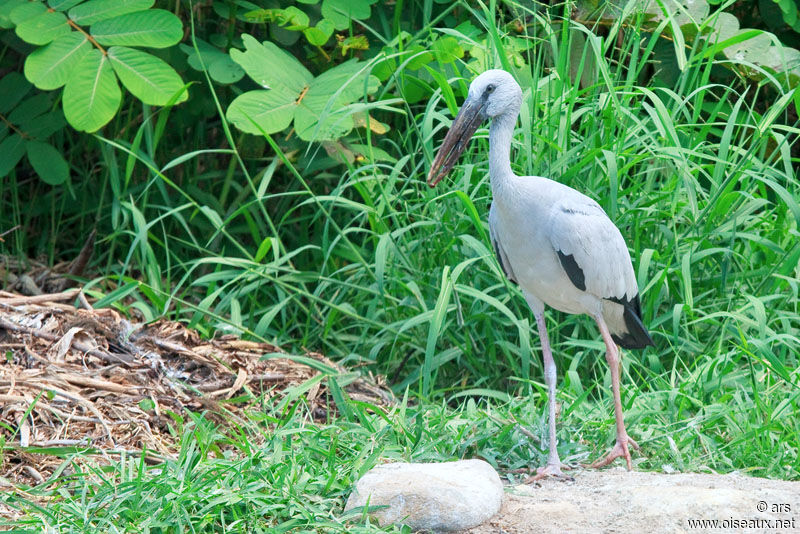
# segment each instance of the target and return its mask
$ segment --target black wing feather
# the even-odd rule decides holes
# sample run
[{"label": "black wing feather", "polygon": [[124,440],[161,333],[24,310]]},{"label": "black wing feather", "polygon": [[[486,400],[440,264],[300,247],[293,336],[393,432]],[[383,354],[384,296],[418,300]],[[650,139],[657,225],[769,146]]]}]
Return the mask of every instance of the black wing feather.
[{"label": "black wing feather", "polygon": [[641,308],[639,295],[637,293],[632,299],[612,297],[608,297],[605,299],[623,306],[623,317],[627,332],[621,335],[612,334],[612,338],[616,343],[624,348],[633,349],[639,349],[655,345],[641,318]]},{"label": "black wing feather", "polygon": [[586,291],[585,274],[576,261],[574,255],[570,254],[565,254],[559,249],[557,253],[561,264],[573,285],[582,291]]}]

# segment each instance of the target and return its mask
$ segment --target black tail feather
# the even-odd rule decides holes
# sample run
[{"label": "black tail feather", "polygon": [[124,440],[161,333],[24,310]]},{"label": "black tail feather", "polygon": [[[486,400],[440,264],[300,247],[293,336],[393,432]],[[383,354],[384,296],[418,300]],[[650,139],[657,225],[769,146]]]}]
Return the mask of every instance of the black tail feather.
[{"label": "black tail feather", "polygon": [[612,333],[611,336],[614,341],[623,348],[632,349],[639,349],[655,345],[649,333],[642,322],[640,300],[638,294],[631,299],[623,298],[609,298],[605,299],[623,305],[623,317],[627,331],[620,334]]}]

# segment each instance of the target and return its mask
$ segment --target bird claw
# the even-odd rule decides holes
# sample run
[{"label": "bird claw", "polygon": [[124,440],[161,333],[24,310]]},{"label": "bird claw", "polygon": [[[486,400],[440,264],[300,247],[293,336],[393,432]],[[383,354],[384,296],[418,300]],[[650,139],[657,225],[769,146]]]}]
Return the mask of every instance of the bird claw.
[{"label": "bird claw", "polygon": [[573,477],[562,472],[562,469],[567,470],[572,468],[568,465],[560,462],[558,463],[548,463],[546,466],[537,468],[536,474],[528,477],[523,481],[523,484],[529,484],[540,480],[546,477],[551,477],[558,480],[565,481],[574,481]]},{"label": "bird claw", "polygon": [[617,458],[624,457],[626,461],[628,471],[632,470],[632,464],[630,452],[628,446],[629,445],[638,451],[640,447],[633,439],[626,435],[621,437],[618,436],[616,444],[604,458],[600,459],[589,465],[584,467],[595,469],[608,465]]}]

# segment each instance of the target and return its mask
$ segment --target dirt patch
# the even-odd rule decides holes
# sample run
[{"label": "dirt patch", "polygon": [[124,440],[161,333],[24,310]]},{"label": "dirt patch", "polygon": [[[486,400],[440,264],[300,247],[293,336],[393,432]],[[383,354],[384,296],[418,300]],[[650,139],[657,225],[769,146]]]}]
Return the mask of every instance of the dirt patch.
[{"label": "dirt patch", "polygon": [[[273,345],[242,340],[228,334],[208,341],[181,324],[164,320],[149,324],[131,322],[111,309],[94,309],[78,289],[52,294],[26,296],[0,291],[0,414],[0,439],[4,444],[0,464],[0,485],[17,484],[36,485],[45,482],[63,463],[63,456],[76,452],[103,460],[125,454],[137,456],[146,451],[146,461],[156,463],[175,456],[180,435],[175,432],[176,421],[190,412],[206,411],[212,418],[218,413],[220,423],[242,421],[246,409],[258,409],[258,403],[280,402],[290,391],[293,399],[303,398],[313,418],[324,420],[335,406],[328,394],[328,380],[334,380],[353,398],[381,406],[390,401],[390,393],[379,384],[347,371],[320,354],[288,355]],[[81,308],[66,303],[79,302]]]},{"label": "dirt patch", "polygon": [[800,532],[800,482],[781,481],[746,477],[736,474],[664,474],[626,471],[622,468],[605,471],[580,471],[573,473],[574,481],[543,480],[537,485],[508,487],[501,511],[488,522],[462,534],[593,533],[607,533],[764,532],[777,533]]}]

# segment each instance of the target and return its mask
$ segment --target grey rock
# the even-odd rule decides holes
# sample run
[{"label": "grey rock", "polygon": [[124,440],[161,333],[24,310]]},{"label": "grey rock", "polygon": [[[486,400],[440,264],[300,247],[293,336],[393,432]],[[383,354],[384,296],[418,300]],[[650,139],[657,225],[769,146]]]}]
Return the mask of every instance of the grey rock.
[{"label": "grey rock", "polygon": [[380,524],[403,523],[416,530],[430,530],[439,532],[454,531],[475,527],[492,517],[501,507],[503,496],[503,487],[498,475],[488,463],[482,460],[463,460],[454,462],[434,463],[393,463],[376,466],[365,474],[358,482],[346,505],[345,510],[366,506],[387,506],[371,514]]}]

